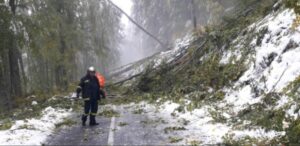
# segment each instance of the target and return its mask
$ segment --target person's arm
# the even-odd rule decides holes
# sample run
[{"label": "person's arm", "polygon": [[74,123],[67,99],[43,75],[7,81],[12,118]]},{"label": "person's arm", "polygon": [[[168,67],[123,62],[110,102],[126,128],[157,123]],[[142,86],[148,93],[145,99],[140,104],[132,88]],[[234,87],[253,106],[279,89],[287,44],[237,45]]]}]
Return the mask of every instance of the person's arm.
[{"label": "person's arm", "polygon": [[103,99],[107,98],[106,97],[106,94],[104,90],[102,89],[100,89],[100,94]]},{"label": "person's arm", "polygon": [[97,81],[98,95],[97,100],[101,100],[102,93],[100,85],[99,80],[96,76],[95,78]]},{"label": "person's arm", "polygon": [[76,94],[77,92],[76,97],[79,98],[79,96],[82,90],[84,83],[83,84],[83,80],[82,78],[78,86],[77,87]]}]

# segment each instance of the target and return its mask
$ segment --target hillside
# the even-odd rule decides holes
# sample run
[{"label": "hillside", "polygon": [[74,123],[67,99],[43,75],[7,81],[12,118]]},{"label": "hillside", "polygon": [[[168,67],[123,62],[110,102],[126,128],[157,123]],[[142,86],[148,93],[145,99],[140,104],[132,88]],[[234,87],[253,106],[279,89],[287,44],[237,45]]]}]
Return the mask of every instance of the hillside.
[{"label": "hillside", "polygon": [[[153,61],[164,60],[163,54],[175,53],[171,59],[167,55],[166,62],[147,65],[143,64],[126,70],[123,75],[133,71],[142,74],[126,82],[127,88],[122,87],[119,91],[126,93],[127,98],[134,96],[139,100],[145,100],[159,105],[161,114],[174,125],[179,125],[189,129],[181,133],[186,137],[189,137],[187,141],[197,140],[202,144],[226,143],[231,144],[275,144],[288,142],[293,143],[299,143],[299,129],[299,92],[300,60],[298,56],[300,52],[299,48],[300,28],[291,29],[295,19],[296,15],[292,9],[276,8],[281,3],[277,3],[267,15],[240,30],[236,36],[228,42],[224,41],[217,42],[213,39],[224,40],[230,38],[224,34],[233,30],[229,27],[222,30],[209,32],[197,40],[190,36],[178,44],[190,43],[178,49],[185,53],[176,59],[178,47],[173,50],[161,53],[149,59],[148,63]],[[186,126],[177,122],[183,119],[189,122]],[[169,60],[174,60],[177,64],[171,64]]]}]

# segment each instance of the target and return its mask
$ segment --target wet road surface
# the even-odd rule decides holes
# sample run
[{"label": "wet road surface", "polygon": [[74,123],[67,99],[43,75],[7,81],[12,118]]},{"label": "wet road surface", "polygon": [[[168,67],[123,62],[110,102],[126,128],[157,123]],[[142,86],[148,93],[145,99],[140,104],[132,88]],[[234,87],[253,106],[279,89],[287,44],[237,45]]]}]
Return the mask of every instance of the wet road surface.
[{"label": "wet road surface", "polygon": [[148,117],[147,114],[135,114],[131,111],[124,108],[116,110],[120,113],[120,116],[118,117],[107,118],[98,116],[96,121],[101,125],[92,127],[90,126],[86,126],[84,127],[78,124],[74,126],[68,128],[62,129],[58,131],[49,137],[45,144],[48,145],[163,145],[167,144],[168,140],[161,130],[162,129],[157,127],[157,124],[152,124],[148,121],[154,121]]}]

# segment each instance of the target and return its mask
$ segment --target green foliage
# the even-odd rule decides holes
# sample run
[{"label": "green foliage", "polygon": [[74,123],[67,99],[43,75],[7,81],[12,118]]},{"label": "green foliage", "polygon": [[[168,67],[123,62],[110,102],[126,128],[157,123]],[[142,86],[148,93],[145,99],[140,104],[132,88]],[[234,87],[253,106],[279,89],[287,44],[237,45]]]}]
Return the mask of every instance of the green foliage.
[{"label": "green foliage", "polygon": [[272,145],[278,145],[282,144],[282,141],[278,140],[280,139],[276,139],[272,140],[267,138],[261,138],[259,139],[250,137],[250,136],[243,137],[238,139],[234,139],[234,134],[228,134],[223,137],[224,143],[225,145],[234,146],[241,146],[239,145],[247,146],[251,146],[255,145],[259,146]]},{"label": "green foliage", "polygon": [[288,8],[293,9],[297,16],[296,15],[296,19],[294,19],[294,21],[291,27],[291,29],[295,30],[300,24],[300,15],[299,17],[300,13],[300,1],[298,0],[284,0],[285,6]]},{"label": "green foliage", "polygon": [[271,92],[273,93],[269,93],[264,96],[262,100],[263,100],[263,103],[270,106],[275,106],[276,102],[280,99],[282,95],[281,95],[277,93]]},{"label": "green foliage", "polygon": [[118,117],[121,115],[116,111],[114,110],[109,108],[105,108],[104,110],[97,114],[100,116],[103,116],[109,118],[114,117]]},{"label": "green foliage", "polygon": [[192,140],[194,141],[190,141],[189,144],[191,146],[200,146],[202,142],[197,140]]},{"label": "green foliage", "polygon": [[[82,109],[82,103],[79,101],[75,101],[68,98],[63,98],[66,97],[62,95],[58,96],[55,96],[51,98],[50,98],[46,96],[39,95],[35,96],[30,96],[26,98],[21,98],[24,100],[20,100],[16,101],[18,104],[17,108],[14,109],[10,111],[5,111],[0,114],[0,118],[5,119],[8,117],[13,117],[13,119],[18,120],[22,120],[27,119],[40,117],[42,116],[42,112],[45,108],[50,106],[54,108],[69,109],[73,109],[77,111],[81,111]],[[35,105],[32,105],[33,100],[34,101],[35,101],[39,104]]]},{"label": "green foliage", "polygon": [[21,125],[18,129],[24,129],[31,130],[35,130],[34,126],[33,125],[23,124],[25,125]]},{"label": "green foliage", "polygon": [[183,138],[177,137],[169,137],[169,142],[172,143],[177,143],[183,140]]},{"label": "green foliage", "polygon": [[289,8],[294,9],[295,13],[300,14],[300,1],[298,0],[284,0],[284,3],[287,8]]},{"label": "green foliage", "polygon": [[300,138],[299,140],[300,134],[300,120],[298,117],[298,119],[292,122],[289,127],[286,131],[287,131],[286,136],[287,136],[289,141],[287,141],[291,144],[295,143],[296,145],[296,143],[299,144],[300,142]]},{"label": "green foliage", "polygon": [[69,127],[76,124],[76,122],[70,119],[63,119],[63,121],[56,124],[55,125],[55,126],[57,129],[63,127],[64,126],[68,126]]},{"label": "green foliage", "polygon": [[282,123],[285,118],[285,111],[282,109],[276,109],[278,110],[272,109],[267,109],[267,106],[261,103],[257,103],[257,104],[252,105],[248,108],[244,109],[245,110],[240,111],[237,117],[238,118],[249,121],[251,121],[251,125],[257,125],[261,126],[267,130],[271,130],[282,131],[283,129],[283,123]]},{"label": "green foliage", "polygon": [[187,129],[183,127],[166,127],[164,130],[165,133],[167,134],[174,131],[182,131]]},{"label": "green foliage", "polygon": [[11,120],[7,119],[3,120],[2,119],[0,126],[0,130],[7,130],[11,128],[13,124],[13,122]]},{"label": "green foliage", "polygon": [[119,125],[121,127],[127,126],[129,124],[125,122],[120,122]]},{"label": "green foliage", "polygon": [[286,87],[283,89],[283,93],[287,94],[288,95],[292,96],[296,94],[299,94],[299,91],[298,91],[300,87],[300,76],[298,77]]},{"label": "green foliage", "polygon": [[169,85],[174,83],[175,79],[174,78],[175,74],[168,71],[171,69],[169,65],[164,61],[162,63],[157,69],[153,70],[154,63],[150,63],[146,68],[137,85],[137,89],[140,91],[145,92],[164,91],[170,91],[171,89]]},{"label": "green foliage", "polygon": [[226,118],[222,115],[223,113],[213,110],[209,110],[210,116],[213,118],[214,122],[219,123],[226,123],[227,122]]},{"label": "green foliage", "polygon": [[140,108],[141,109],[136,109],[131,113],[136,114],[141,114],[145,112],[144,110]]}]

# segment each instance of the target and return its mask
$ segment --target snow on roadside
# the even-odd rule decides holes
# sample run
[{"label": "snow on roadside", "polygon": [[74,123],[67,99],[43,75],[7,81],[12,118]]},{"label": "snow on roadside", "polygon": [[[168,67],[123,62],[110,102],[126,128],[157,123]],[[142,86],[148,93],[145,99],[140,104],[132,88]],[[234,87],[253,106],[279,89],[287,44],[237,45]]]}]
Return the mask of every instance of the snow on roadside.
[{"label": "snow on roadside", "polygon": [[[266,131],[262,128],[240,130],[235,130],[234,127],[227,123],[221,123],[215,122],[213,118],[210,113],[210,112],[214,107],[207,105],[189,112],[189,111],[182,113],[177,112],[176,110],[180,105],[176,103],[170,101],[166,101],[161,105],[156,105],[150,104],[146,102],[142,102],[134,106],[140,107],[144,107],[145,112],[150,118],[154,119],[161,118],[168,122],[168,123],[160,127],[162,130],[167,127],[183,127],[187,130],[180,131],[176,131],[178,135],[185,140],[175,144],[190,144],[190,142],[195,140],[200,142],[204,145],[209,144],[216,144],[223,143],[225,135],[234,135],[233,138],[237,140],[248,136],[254,138],[265,138],[272,139],[281,136],[285,134],[284,132],[279,132],[271,130],[270,131]],[[183,120],[184,121],[188,121],[188,123],[184,124]]]},{"label": "snow on roadside", "polygon": [[8,130],[4,130],[0,131],[0,144],[3,145],[41,145],[52,132],[55,128],[55,124],[61,122],[65,119],[63,118],[69,117],[72,113],[72,109],[67,110],[65,109],[58,109],[52,108],[51,106],[46,108],[42,111],[42,117],[16,121],[14,125]]},{"label": "snow on roadside", "polygon": [[266,130],[261,128],[257,128],[259,129],[246,130],[240,131],[236,130],[229,133],[227,134],[231,134],[235,135],[232,137],[235,139],[241,139],[245,137],[248,137],[260,139],[272,139],[276,137],[279,137],[285,134],[285,132],[278,132],[271,130],[273,131],[270,131],[266,132]]}]

